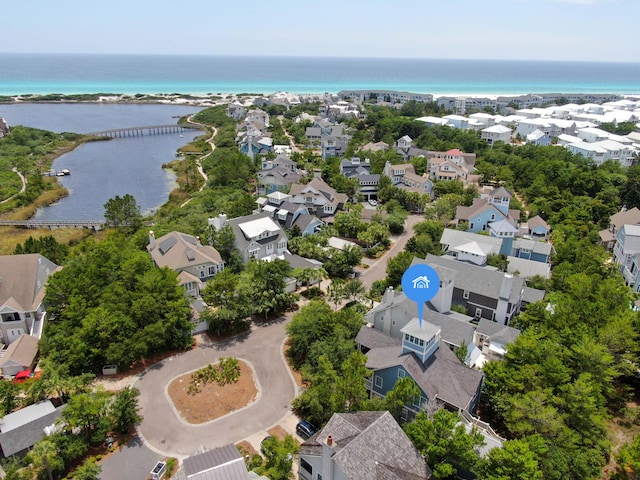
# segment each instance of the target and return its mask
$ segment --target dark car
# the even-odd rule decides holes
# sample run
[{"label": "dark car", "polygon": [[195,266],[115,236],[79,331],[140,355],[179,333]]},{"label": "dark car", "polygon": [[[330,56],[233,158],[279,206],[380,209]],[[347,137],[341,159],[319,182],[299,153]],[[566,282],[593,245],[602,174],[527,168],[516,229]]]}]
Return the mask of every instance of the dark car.
[{"label": "dark car", "polygon": [[296,429],[297,434],[301,436],[302,438],[307,439],[314,435],[317,431],[316,427],[312,424],[306,420],[302,420],[297,424]]}]

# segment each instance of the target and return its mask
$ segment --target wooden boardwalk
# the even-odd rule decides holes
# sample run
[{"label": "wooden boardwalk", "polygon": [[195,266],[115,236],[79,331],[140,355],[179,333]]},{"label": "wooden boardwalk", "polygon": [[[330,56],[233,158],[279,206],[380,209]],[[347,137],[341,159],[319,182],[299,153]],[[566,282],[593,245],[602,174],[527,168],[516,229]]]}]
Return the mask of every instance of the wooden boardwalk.
[{"label": "wooden boardwalk", "polygon": [[200,126],[188,124],[183,125],[173,124],[169,124],[165,125],[158,125],[134,127],[121,128],[88,133],[85,135],[92,136],[106,136],[114,138],[131,137],[147,135],[158,135],[184,132],[190,130],[198,130],[202,128]]},{"label": "wooden boardwalk", "polygon": [[0,226],[10,226],[26,228],[47,228],[51,229],[56,228],[87,228],[97,230],[102,229],[106,221],[102,220],[86,221],[88,220],[70,221],[50,221],[28,220],[0,220]]}]

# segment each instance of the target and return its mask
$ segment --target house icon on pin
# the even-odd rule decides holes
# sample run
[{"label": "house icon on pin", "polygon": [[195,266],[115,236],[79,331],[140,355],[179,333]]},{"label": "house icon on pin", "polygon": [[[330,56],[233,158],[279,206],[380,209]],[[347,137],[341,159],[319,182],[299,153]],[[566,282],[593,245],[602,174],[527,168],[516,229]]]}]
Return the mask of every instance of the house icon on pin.
[{"label": "house icon on pin", "polygon": [[412,281],[413,283],[413,287],[416,289],[428,289],[429,287],[429,280],[427,276],[422,275],[416,278]]}]

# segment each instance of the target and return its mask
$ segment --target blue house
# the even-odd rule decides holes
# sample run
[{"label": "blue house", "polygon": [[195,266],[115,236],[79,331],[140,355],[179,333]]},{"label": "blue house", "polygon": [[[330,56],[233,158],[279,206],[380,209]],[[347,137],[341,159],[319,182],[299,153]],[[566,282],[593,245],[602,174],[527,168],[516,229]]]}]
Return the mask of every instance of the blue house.
[{"label": "blue house", "polygon": [[551,231],[550,227],[538,214],[528,220],[527,225],[528,230],[529,234],[535,238],[540,239],[546,239]]},{"label": "blue house", "polygon": [[549,263],[551,258],[552,250],[552,245],[545,242],[527,239],[519,238],[513,242],[513,248],[510,255],[519,258],[544,263]]},{"label": "blue house", "polygon": [[360,348],[367,356],[366,366],[374,372],[366,382],[371,396],[384,397],[392,389],[400,378],[411,377],[420,389],[420,394],[414,398],[411,404],[404,407],[401,415],[402,419],[411,419],[430,402],[438,402],[443,404],[445,408],[455,411],[463,410],[474,415],[478,405],[484,373],[468,367],[459,360],[453,351],[445,346],[441,348],[441,328],[424,320],[421,327],[418,320],[415,318],[401,329],[402,339],[395,338],[372,328],[363,327],[356,338]]},{"label": "blue house", "polygon": [[503,219],[489,223],[488,227],[489,227],[490,236],[502,239],[502,244],[500,250],[500,254],[506,255],[510,255],[512,251],[514,238],[518,232],[517,228],[506,219]]},{"label": "blue house", "polygon": [[512,197],[512,193],[503,187],[498,187],[488,194],[475,199],[470,207],[460,206],[456,208],[456,224],[462,221],[467,222],[468,226],[467,231],[474,233],[490,230],[489,223],[498,222],[504,220],[517,229],[521,211],[513,209],[509,209],[509,203]]}]

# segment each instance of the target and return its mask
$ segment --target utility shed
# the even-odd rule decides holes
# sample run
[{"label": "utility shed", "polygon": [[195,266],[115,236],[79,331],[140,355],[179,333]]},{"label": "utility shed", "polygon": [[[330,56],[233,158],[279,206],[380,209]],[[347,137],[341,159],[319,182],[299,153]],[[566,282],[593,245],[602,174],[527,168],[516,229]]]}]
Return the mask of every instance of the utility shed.
[{"label": "utility shed", "polygon": [[46,400],[21,409],[13,413],[4,416],[0,421],[0,446],[5,457],[25,452],[37,442],[45,436],[44,428],[55,423],[60,417],[65,405],[56,408],[50,400]]}]

